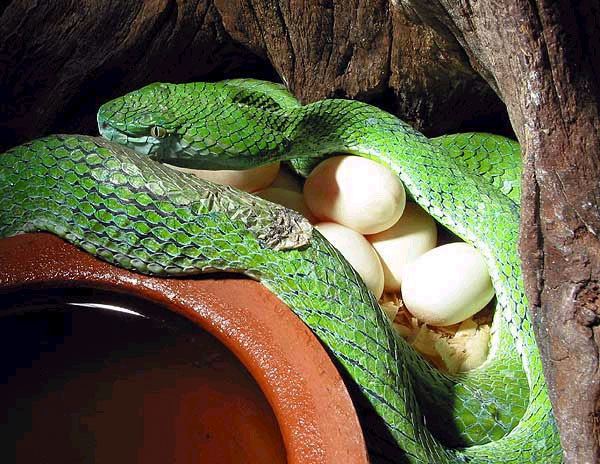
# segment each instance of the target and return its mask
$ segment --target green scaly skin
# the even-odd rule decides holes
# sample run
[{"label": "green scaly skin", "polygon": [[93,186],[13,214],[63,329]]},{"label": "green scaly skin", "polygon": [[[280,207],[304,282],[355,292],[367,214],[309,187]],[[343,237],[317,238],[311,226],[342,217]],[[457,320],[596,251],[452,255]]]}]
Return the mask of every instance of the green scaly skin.
[{"label": "green scaly skin", "polygon": [[[144,273],[171,276],[219,270],[242,272],[259,280],[280,297],[323,341],[348,376],[358,406],[362,408],[366,438],[373,462],[558,463],[563,458],[527,310],[516,246],[519,220],[517,205],[492,184],[486,184],[438,143],[434,144],[400,120],[372,106],[353,101],[327,100],[302,107],[279,85],[250,80],[236,80],[212,84],[152,85],[102,106],[98,117],[101,134],[136,151],[96,138],[80,136],[50,136],[13,149],[0,156],[0,237],[36,230],[48,230],[113,264]],[[432,368],[402,340],[395,335],[379,306],[359,277],[334,248],[299,215],[229,187],[218,186],[169,169],[154,160],[190,167],[244,168],[278,160],[317,157],[340,151],[368,157],[384,164],[398,174],[414,199],[439,221],[484,253],[498,297],[489,358],[483,366],[466,374],[451,377]],[[486,151],[485,136],[475,141],[482,146],[474,152]]]},{"label": "green scaly skin", "polygon": [[519,144],[508,138],[496,135],[470,132],[442,136],[431,139],[431,142],[443,148],[447,154],[454,158],[456,162],[460,164],[466,169],[483,177],[498,190],[516,203],[520,204],[521,189],[520,185],[522,169]]}]

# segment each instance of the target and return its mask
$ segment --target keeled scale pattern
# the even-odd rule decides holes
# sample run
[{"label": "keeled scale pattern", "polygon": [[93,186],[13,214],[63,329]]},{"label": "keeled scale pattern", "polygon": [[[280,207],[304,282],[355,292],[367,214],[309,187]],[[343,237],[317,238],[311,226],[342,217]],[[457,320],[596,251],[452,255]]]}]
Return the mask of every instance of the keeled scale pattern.
[{"label": "keeled scale pattern", "polygon": [[[263,162],[274,161],[285,156],[289,142],[284,133],[287,123],[283,111],[299,107],[298,101],[276,84],[252,80],[241,79],[226,81],[226,85],[205,83],[173,84],[152,84],[130,94],[128,99],[117,99],[102,105],[98,113],[101,134],[111,140],[131,147],[144,154],[152,155],[154,159],[184,167],[208,169],[242,169],[255,166],[257,158]],[[169,135],[163,139],[150,136],[150,129],[153,125],[162,127]]]},{"label": "keeled scale pattern", "polygon": [[431,139],[431,142],[443,148],[445,153],[454,158],[458,163],[463,165],[470,171],[478,174],[504,194],[513,200],[516,204],[520,204],[521,186],[520,182],[522,173],[520,146],[515,141],[503,136],[483,133],[468,132],[441,136]]},{"label": "keeled scale pattern", "polygon": [[4,207],[0,211],[0,237],[36,230],[47,230],[114,264],[148,274],[165,275],[182,275],[213,270],[241,270],[253,275],[265,257],[260,253],[249,262],[245,256],[247,243],[276,249],[300,246],[309,242],[312,231],[309,223],[299,215],[250,195],[244,195],[230,187],[213,184],[173,170],[120,146],[109,143],[103,139],[84,136],[57,135],[36,140],[8,151],[0,157],[0,192]]}]

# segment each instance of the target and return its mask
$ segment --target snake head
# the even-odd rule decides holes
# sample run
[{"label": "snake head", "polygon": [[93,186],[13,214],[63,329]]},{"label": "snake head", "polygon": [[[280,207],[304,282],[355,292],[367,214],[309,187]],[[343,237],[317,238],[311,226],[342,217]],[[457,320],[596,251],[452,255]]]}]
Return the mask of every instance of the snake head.
[{"label": "snake head", "polygon": [[256,81],[244,79],[218,82],[200,82],[173,84],[157,83],[149,85],[102,105],[98,113],[98,124],[101,135],[114,142],[125,145],[144,155],[148,155],[157,161],[180,167],[196,169],[246,169],[281,159],[283,153],[291,143],[287,136],[289,126],[285,108],[297,101],[277,86]]},{"label": "snake head", "polygon": [[97,117],[100,134],[107,139],[129,147],[141,154],[155,156],[167,150],[176,141],[179,124],[176,116],[169,108],[173,84],[154,83],[101,105]]}]

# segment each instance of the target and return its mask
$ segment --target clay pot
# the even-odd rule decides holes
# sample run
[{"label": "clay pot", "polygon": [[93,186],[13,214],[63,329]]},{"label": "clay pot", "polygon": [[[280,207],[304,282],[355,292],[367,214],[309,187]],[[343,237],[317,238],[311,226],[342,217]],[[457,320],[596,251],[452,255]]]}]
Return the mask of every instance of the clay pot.
[{"label": "clay pot", "polygon": [[[51,235],[39,233],[0,240],[0,327],[10,331],[24,321],[6,311],[63,308],[54,314],[69,320],[68,335],[51,347],[36,352],[26,369],[18,365],[23,353],[40,335],[5,339],[0,349],[8,350],[9,380],[0,387],[1,409],[8,410],[2,437],[12,436],[14,449],[1,451],[5,457],[12,451],[19,462],[175,462],[364,463],[368,462],[359,422],[344,383],[321,344],[293,313],[258,282],[238,277],[171,279],[153,278],[132,273],[104,263]],[[125,314],[90,311],[99,301],[131,311]],[[46,317],[51,311],[25,311],[19,316]],[[24,412],[28,419],[23,424],[14,419]]]}]

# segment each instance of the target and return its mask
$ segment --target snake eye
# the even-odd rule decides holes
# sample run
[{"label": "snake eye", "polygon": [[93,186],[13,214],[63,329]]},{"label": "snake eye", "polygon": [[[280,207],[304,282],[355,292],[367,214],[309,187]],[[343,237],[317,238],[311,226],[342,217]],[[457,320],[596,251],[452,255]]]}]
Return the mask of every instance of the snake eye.
[{"label": "snake eye", "polygon": [[152,126],[150,130],[150,133],[152,137],[157,138],[162,138],[166,136],[167,132],[165,128],[160,126]]}]

